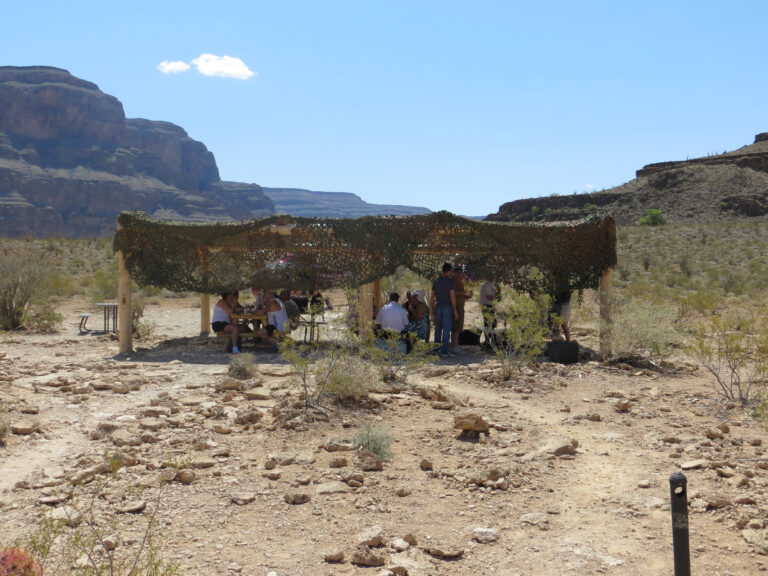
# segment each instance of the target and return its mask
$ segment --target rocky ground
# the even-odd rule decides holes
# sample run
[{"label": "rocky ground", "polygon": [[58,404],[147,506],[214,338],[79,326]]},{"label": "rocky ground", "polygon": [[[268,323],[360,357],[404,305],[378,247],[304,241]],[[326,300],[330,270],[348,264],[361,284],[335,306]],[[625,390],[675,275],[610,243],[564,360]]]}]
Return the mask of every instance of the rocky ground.
[{"label": "rocky ground", "polygon": [[[278,355],[256,350],[257,376],[245,381],[231,379],[221,340],[194,338],[200,328],[198,299],[160,299],[145,312],[156,328],[152,340],[135,342],[136,354],[119,358],[117,341],[109,335],[77,335],[77,312],[89,309],[80,301],[64,308],[65,327],[56,335],[0,334],[0,397],[12,430],[0,450],[0,545],[33,531],[44,516],[54,514],[81,528],[97,524],[118,553],[130,557],[141,545],[148,516],[153,516],[166,553],[186,575],[334,575],[355,574],[646,575],[670,575],[673,566],[669,476],[682,468],[688,479],[692,574],[756,574],[768,568],[767,434],[745,410],[718,399],[706,374],[683,361],[668,375],[627,366],[613,367],[587,360],[568,366],[541,361],[512,383],[500,383],[498,361],[480,349],[421,368],[403,386],[374,385],[367,401],[353,407],[329,407],[329,415],[306,422],[288,417],[296,398],[288,366]],[[349,438],[368,422],[393,434],[392,458],[384,462],[350,449]],[[488,431],[471,438],[456,426],[463,423]],[[576,325],[576,338],[591,347],[594,336]],[[110,475],[104,454],[120,469]]]}]

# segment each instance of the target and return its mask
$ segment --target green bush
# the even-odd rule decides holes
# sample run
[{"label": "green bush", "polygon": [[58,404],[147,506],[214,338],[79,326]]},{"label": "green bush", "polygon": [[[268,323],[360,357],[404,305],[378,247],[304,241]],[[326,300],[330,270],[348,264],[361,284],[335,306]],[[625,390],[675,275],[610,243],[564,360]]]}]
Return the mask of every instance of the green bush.
[{"label": "green bush", "polygon": [[41,333],[55,333],[62,321],[62,315],[57,312],[51,305],[46,303],[38,306],[31,307],[26,319],[25,324],[31,331]]},{"label": "green bush", "polygon": [[404,354],[405,343],[397,333],[389,333],[386,338],[371,339],[367,350],[379,372],[384,382],[405,381],[408,374],[416,368],[436,359],[435,346],[416,338],[412,339],[410,352]]},{"label": "green bush", "polygon": [[50,273],[48,264],[24,254],[17,253],[0,255],[0,328],[13,330],[22,326],[31,301],[38,292],[45,279]]},{"label": "green bush", "polygon": [[333,356],[327,356],[320,361],[317,373],[326,375],[321,383],[319,392],[337,399],[342,402],[354,402],[359,400],[366,394],[369,384],[376,379],[374,368],[367,362],[357,356],[349,354],[340,362],[335,361]]},{"label": "green bush", "polygon": [[659,209],[648,209],[647,214],[638,220],[637,224],[643,226],[657,226],[666,224],[666,218],[662,215],[662,211]]},{"label": "green bush", "polygon": [[502,285],[494,314],[485,319],[485,326],[491,326],[495,322],[497,326],[495,330],[485,329],[485,339],[496,356],[502,362],[502,378],[507,381],[513,376],[514,372],[544,351],[546,344],[545,340],[551,329],[547,322],[550,299],[547,295],[539,294],[530,295],[518,293]]},{"label": "green bush", "polygon": [[375,454],[382,460],[388,460],[392,456],[390,448],[394,438],[388,430],[379,429],[369,422],[352,437],[352,442],[355,447],[365,449]]}]

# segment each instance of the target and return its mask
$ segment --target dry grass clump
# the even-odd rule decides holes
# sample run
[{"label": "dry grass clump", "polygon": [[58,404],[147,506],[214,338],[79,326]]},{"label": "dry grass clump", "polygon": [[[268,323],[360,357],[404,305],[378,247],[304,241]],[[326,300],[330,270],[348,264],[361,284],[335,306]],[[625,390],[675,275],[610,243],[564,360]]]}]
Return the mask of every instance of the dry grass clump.
[{"label": "dry grass clump", "polygon": [[388,460],[392,455],[390,447],[394,440],[394,438],[388,430],[378,428],[368,421],[361,430],[353,435],[352,440],[353,445],[357,448],[363,448],[375,454],[382,460]]},{"label": "dry grass clump", "polygon": [[232,377],[241,380],[247,380],[255,376],[257,372],[257,365],[255,364],[253,356],[250,354],[242,353],[244,354],[235,355],[230,358],[228,369],[228,374]]}]

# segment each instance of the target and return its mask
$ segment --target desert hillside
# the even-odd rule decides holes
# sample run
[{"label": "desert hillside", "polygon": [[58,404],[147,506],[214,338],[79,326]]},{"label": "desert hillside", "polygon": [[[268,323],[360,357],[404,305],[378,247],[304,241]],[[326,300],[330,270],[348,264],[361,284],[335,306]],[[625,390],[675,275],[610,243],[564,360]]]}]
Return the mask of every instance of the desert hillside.
[{"label": "desert hillside", "polygon": [[754,142],[731,152],[683,161],[673,161],[647,165],[638,171],[635,179],[621,186],[588,194],[554,195],[514,201],[503,204],[497,213],[488,217],[488,220],[528,222],[578,219],[597,212],[614,213],[618,224],[634,224],[651,209],[661,210],[670,223],[697,223],[746,219],[763,219],[768,213],[768,132],[755,135]]}]

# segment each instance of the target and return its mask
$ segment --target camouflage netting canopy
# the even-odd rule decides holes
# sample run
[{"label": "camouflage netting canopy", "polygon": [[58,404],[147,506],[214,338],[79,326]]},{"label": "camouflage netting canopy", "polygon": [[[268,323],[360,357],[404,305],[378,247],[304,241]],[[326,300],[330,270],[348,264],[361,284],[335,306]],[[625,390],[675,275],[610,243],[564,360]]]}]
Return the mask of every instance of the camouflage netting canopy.
[{"label": "camouflage netting canopy", "polygon": [[307,290],[359,286],[392,274],[400,264],[428,278],[437,276],[444,261],[463,263],[477,277],[506,283],[518,289],[573,290],[598,287],[601,274],[616,264],[616,227],[612,216],[595,216],[577,222],[542,224],[517,224],[479,221],[456,216],[445,211],[424,215],[393,217],[365,217],[353,219],[307,218],[279,215],[254,220],[205,224],[156,220],[141,212],[122,212],[119,217],[113,248],[122,252],[130,275],[139,286],[152,285],[175,291],[218,293],[245,286],[270,287]]}]

